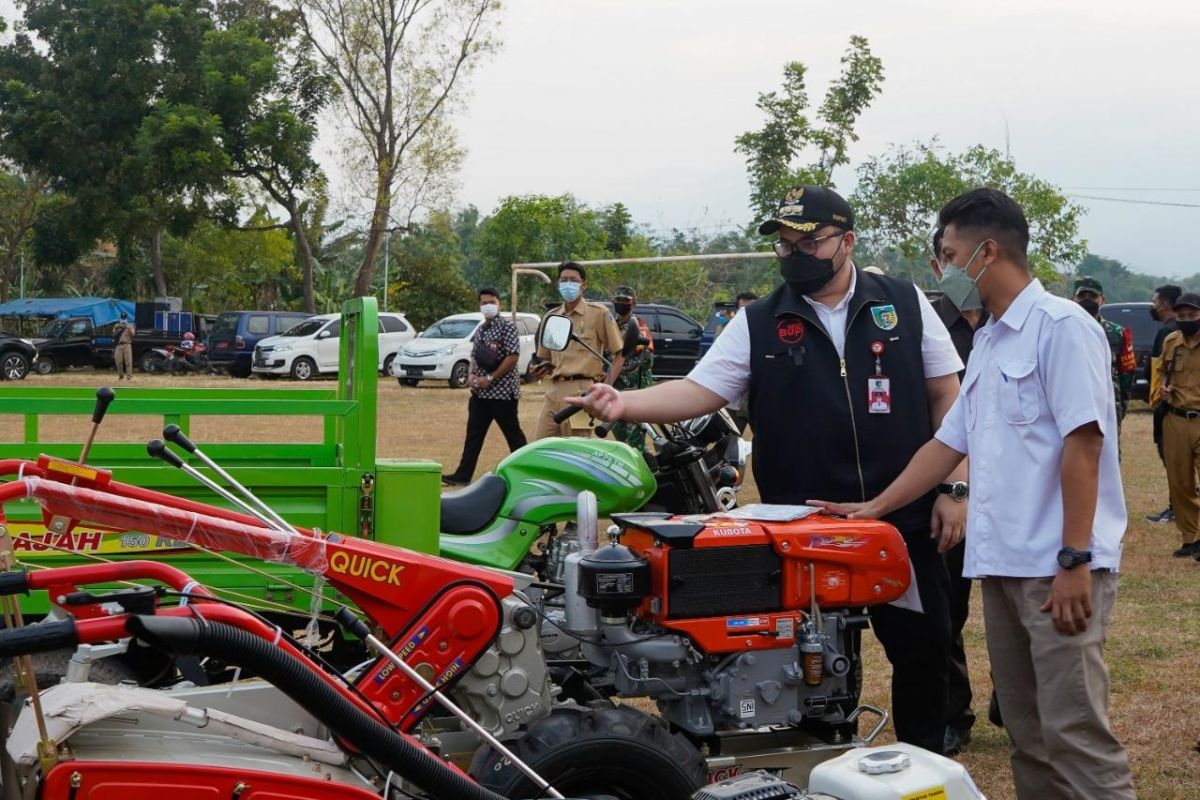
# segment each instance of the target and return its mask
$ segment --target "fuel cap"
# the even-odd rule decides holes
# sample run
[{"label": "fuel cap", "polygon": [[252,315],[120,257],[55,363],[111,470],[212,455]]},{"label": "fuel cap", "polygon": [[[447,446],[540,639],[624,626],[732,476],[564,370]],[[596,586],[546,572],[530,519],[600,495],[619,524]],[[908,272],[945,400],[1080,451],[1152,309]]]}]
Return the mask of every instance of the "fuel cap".
[{"label": "fuel cap", "polygon": [[900,751],[880,751],[865,756],[857,761],[860,772],[872,775],[898,773],[908,768],[911,764],[911,760],[908,755]]}]

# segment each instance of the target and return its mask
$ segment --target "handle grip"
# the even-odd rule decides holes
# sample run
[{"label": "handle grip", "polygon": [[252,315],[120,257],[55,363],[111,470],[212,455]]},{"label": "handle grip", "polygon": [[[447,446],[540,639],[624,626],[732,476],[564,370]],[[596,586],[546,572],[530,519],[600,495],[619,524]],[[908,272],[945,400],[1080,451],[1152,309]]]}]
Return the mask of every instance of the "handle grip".
[{"label": "handle grip", "polygon": [[37,623],[19,628],[0,630],[0,657],[7,658],[22,655],[45,652],[76,647],[79,642],[74,617],[58,621]]},{"label": "handle grip", "polygon": [[360,639],[365,639],[370,633],[370,628],[352,612],[347,607],[343,606],[334,614],[335,621],[345,630],[354,636]]},{"label": "handle grip", "polygon": [[582,406],[571,405],[560,410],[553,415],[554,422],[560,424],[564,422],[577,413],[583,410]]},{"label": "handle grip", "polygon": [[94,424],[99,425],[106,414],[108,408],[115,398],[115,393],[111,387],[101,387],[96,392],[96,400],[93,411],[92,420]]},{"label": "handle grip", "polygon": [[189,453],[194,453],[197,449],[196,445],[184,434],[178,425],[170,424],[163,429],[163,438],[166,440],[175,444]]},{"label": "handle grip", "polygon": [[615,423],[614,421],[606,421],[608,422],[603,422],[595,426],[593,430],[594,435],[600,438],[606,438]]},{"label": "handle grip", "polygon": [[28,577],[28,573],[23,570],[14,570],[12,571],[0,572],[0,596],[8,596],[18,594],[29,594]]},{"label": "handle grip", "polygon": [[166,444],[160,439],[154,439],[147,443],[147,453],[153,458],[161,459],[166,463],[176,468],[181,468],[183,464],[182,460],[175,454],[167,448]]}]

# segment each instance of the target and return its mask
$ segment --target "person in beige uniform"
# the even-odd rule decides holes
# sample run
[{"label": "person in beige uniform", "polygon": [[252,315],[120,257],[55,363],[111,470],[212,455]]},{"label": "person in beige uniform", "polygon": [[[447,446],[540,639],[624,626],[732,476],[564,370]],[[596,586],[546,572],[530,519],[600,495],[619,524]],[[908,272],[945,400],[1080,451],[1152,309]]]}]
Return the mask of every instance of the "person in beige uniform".
[{"label": "person in beige uniform", "polygon": [[1200,522],[1200,502],[1197,497],[1197,468],[1200,464],[1200,340],[1200,294],[1183,293],[1174,304],[1178,329],[1167,336],[1162,343],[1162,369],[1157,372],[1158,388],[1163,404],[1163,456],[1168,478],[1171,506],[1174,511],[1174,520],[1181,536],[1181,547],[1173,554],[1177,557],[1198,556],[1200,552],[1198,537]]},{"label": "person in beige uniform", "polygon": [[546,315],[563,315],[571,318],[574,334],[598,353],[608,352],[614,354],[611,366],[606,372],[603,361],[574,340],[563,351],[550,351],[542,346],[539,337],[537,356],[541,360],[533,373],[540,378],[549,376],[551,385],[546,393],[534,433],[534,440],[554,436],[569,436],[576,432],[586,436],[590,429],[573,426],[587,425],[588,417],[579,414],[563,423],[554,422],[553,415],[567,405],[563,398],[579,394],[596,382],[612,383],[620,374],[624,361],[621,332],[606,306],[585,300],[582,295],[587,286],[585,269],[577,263],[565,262],[558,267],[559,276],[558,291],[564,302]]},{"label": "person in beige uniform", "polygon": [[132,342],[135,331],[133,324],[129,323],[126,312],[121,312],[119,321],[114,327],[113,333],[114,337],[114,358],[118,379],[133,379],[132,368]]}]

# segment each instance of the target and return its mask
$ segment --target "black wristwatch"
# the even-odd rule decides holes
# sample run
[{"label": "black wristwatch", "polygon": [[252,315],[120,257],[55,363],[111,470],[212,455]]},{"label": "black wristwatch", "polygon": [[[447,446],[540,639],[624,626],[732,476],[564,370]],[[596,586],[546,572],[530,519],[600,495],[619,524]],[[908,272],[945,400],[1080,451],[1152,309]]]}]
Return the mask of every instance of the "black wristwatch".
[{"label": "black wristwatch", "polygon": [[1060,567],[1065,570],[1069,570],[1082,564],[1086,564],[1092,562],[1092,554],[1090,550],[1081,551],[1069,546],[1061,548],[1057,555],[1057,561]]},{"label": "black wristwatch", "polygon": [[942,483],[937,486],[938,493],[950,495],[956,502],[963,502],[969,497],[969,484],[964,481],[956,481],[952,483]]}]

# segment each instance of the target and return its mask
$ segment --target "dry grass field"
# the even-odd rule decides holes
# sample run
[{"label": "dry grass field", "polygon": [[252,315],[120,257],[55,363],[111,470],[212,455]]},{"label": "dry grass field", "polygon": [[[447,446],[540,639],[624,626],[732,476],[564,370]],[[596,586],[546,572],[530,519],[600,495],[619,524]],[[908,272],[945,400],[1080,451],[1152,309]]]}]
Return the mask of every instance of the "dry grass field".
[{"label": "dry grass field", "polygon": [[[1125,487],[1130,519],[1118,603],[1109,639],[1108,656],[1112,682],[1112,722],[1131,753],[1139,797],[1161,800],[1200,799],[1200,780],[1194,772],[1200,760],[1195,748],[1200,731],[1200,718],[1195,716],[1193,688],[1200,682],[1200,563],[1169,557],[1179,542],[1174,525],[1147,524],[1143,516],[1166,505],[1165,477],[1150,440],[1150,416],[1142,406],[1127,418],[1123,434]],[[407,389],[382,378],[379,389],[379,457],[423,457],[441,462],[447,472],[456,466],[462,443],[467,395],[438,384]],[[970,748],[961,758],[990,800],[1013,798],[1005,735],[986,721],[986,704],[990,687],[979,605],[976,595],[966,637],[979,718]],[[193,431],[198,441],[308,441],[320,427],[239,417],[194,422]],[[880,649],[869,636],[864,638],[867,680],[863,700],[887,707],[889,669]],[[139,376],[132,386],[243,386],[266,390],[296,386],[292,382],[239,381],[223,377],[171,379]],[[112,416],[99,438],[106,441],[144,441],[157,435],[159,426],[140,418]],[[81,441],[88,423],[82,418],[43,424],[43,437],[59,441]],[[88,370],[43,378],[32,375],[28,385],[96,386],[102,377]],[[507,452],[499,432],[493,429],[481,458],[479,472],[492,468]],[[535,386],[526,388],[520,417],[531,432],[543,391]],[[0,416],[0,441],[19,440],[21,429],[18,419]],[[757,497],[752,482],[745,490],[749,501]]]}]

